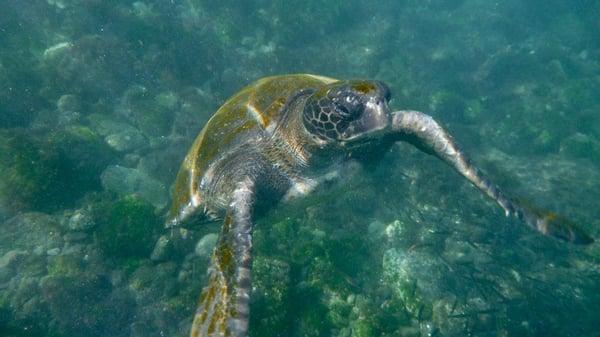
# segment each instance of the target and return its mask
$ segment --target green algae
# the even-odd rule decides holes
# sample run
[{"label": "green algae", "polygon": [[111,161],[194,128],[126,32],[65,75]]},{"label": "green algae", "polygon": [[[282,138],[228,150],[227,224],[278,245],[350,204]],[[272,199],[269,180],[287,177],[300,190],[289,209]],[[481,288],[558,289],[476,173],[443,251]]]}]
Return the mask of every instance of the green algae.
[{"label": "green algae", "polygon": [[161,222],[155,214],[155,210],[152,204],[137,195],[127,195],[114,202],[108,202],[104,205],[96,210],[96,217],[99,224],[95,233],[95,237],[99,246],[106,255],[122,258],[131,257],[148,257],[153,248],[157,230]]},{"label": "green algae", "polygon": [[0,171],[5,178],[0,181],[0,199],[4,199],[13,209],[54,209],[72,203],[86,191],[98,189],[100,185],[99,175],[102,170],[111,160],[112,152],[99,136],[87,127],[79,126],[73,126],[63,129],[49,132],[20,129],[6,130],[0,131]]}]

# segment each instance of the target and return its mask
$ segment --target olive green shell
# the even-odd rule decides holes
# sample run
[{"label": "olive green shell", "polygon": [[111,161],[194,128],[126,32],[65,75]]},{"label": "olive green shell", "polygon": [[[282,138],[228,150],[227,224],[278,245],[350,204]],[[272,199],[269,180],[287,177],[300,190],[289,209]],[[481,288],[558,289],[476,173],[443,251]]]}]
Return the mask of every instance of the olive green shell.
[{"label": "olive green shell", "polygon": [[169,213],[168,222],[177,222],[185,218],[203,204],[203,200],[198,184],[211,164],[218,159],[220,154],[227,150],[247,133],[266,128],[277,121],[282,109],[289,97],[300,90],[308,88],[315,88],[337,81],[331,78],[307,74],[295,74],[262,78],[247,86],[226,101],[209,120],[195,140],[184,160],[178,173],[173,193],[173,202]]}]

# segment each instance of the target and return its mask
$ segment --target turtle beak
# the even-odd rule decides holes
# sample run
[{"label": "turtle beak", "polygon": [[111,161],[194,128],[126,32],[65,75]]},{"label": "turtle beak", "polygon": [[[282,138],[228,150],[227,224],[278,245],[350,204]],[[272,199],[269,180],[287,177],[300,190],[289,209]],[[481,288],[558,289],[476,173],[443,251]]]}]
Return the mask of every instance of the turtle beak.
[{"label": "turtle beak", "polygon": [[386,101],[381,100],[377,101],[373,100],[369,100],[365,105],[365,109],[360,119],[355,121],[344,131],[343,135],[346,141],[351,141],[357,139],[371,139],[380,137],[382,133],[387,132],[391,124],[391,113]]}]

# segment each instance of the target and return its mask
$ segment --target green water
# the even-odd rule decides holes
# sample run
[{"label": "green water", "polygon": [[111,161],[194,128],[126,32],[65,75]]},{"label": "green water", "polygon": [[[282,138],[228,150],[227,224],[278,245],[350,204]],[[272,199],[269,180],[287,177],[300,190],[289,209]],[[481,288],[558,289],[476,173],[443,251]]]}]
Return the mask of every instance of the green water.
[{"label": "green water", "polygon": [[[303,72],[342,78],[367,78],[385,81],[393,91],[392,109],[415,109],[431,114],[451,132],[477,165],[510,194],[571,218],[594,237],[600,237],[600,25],[600,2],[588,0],[564,1],[488,1],[478,0],[380,1],[230,1],[4,0],[0,12],[0,336],[187,336],[220,223],[194,224],[172,230],[163,229],[162,220],[170,202],[170,189],[183,156],[205,122],[224,100],[249,82],[267,75]],[[338,337],[421,336],[599,336],[600,288],[600,248],[597,243],[586,247],[564,244],[533,232],[515,220],[505,219],[500,209],[441,162],[405,144],[397,144],[375,165],[349,167],[339,178],[305,198],[274,209],[255,220],[250,336],[334,336]]]}]

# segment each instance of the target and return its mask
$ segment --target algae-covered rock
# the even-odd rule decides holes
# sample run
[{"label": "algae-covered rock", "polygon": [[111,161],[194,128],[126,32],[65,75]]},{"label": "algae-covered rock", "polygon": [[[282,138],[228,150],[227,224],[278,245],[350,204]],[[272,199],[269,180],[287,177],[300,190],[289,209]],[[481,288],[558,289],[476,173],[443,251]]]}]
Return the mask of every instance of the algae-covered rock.
[{"label": "algae-covered rock", "polygon": [[353,322],[352,327],[351,325],[352,332],[351,336],[354,337],[374,337],[375,335],[373,330],[374,330],[370,323],[368,319],[364,318],[363,318]]},{"label": "algae-covered rock", "polygon": [[107,203],[101,208],[96,209],[96,220],[99,224],[95,233],[95,237],[99,246],[105,254],[118,257],[146,257],[150,255],[156,239],[155,234],[160,224],[160,220],[155,214],[153,205],[141,197],[134,195],[128,195],[113,203]]},{"label": "algae-covered rock", "polygon": [[73,126],[60,131],[56,132],[51,135],[49,142],[54,145],[55,150],[59,153],[61,162],[64,168],[61,172],[67,186],[65,186],[68,191],[80,189],[87,190],[99,187],[99,175],[112,159],[113,152],[104,143],[100,137],[89,128],[81,126]]},{"label": "algae-covered rock", "polygon": [[51,132],[14,129],[9,131],[0,131],[0,173],[5,178],[0,181],[0,199],[4,200],[12,209],[53,209],[73,202],[87,191],[100,188],[99,174],[112,159],[112,151],[104,143],[100,137],[87,127],[79,126],[72,126]]},{"label": "algae-covered rock", "polygon": [[[57,153],[45,151],[40,141],[29,132],[22,130],[13,130],[11,131],[0,131],[0,173],[3,177],[0,181],[0,198],[12,209],[22,209],[42,207],[47,204],[46,201],[51,202],[57,199],[51,199],[51,195],[59,193],[59,185],[56,180],[60,170],[60,165]],[[56,198],[62,198],[58,194]]]},{"label": "algae-covered rock", "polygon": [[76,256],[72,255],[58,255],[48,260],[47,269],[48,275],[55,276],[76,276],[84,271],[84,261],[80,258]]}]

